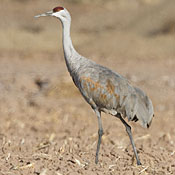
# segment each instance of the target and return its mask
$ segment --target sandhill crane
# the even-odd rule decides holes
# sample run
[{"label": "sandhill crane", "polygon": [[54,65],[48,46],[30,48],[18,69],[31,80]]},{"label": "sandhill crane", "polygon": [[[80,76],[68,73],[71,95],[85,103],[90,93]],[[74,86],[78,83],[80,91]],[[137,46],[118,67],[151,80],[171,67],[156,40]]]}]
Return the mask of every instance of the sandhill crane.
[{"label": "sandhill crane", "polygon": [[131,128],[123,118],[127,117],[129,121],[135,121],[139,120],[142,126],[146,128],[150,126],[153,116],[153,106],[151,101],[145,93],[140,89],[131,85],[128,80],[119,74],[84,57],[79,54],[74,48],[71,39],[70,35],[71,17],[69,13],[66,8],[60,7],[55,7],[54,9],[48,12],[36,16],[34,17],[48,16],[52,16],[57,18],[61,21],[63,29],[63,40],[62,38],[65,61],[69,72],[72,78],[74,83],[81,93],[84,98],[90,105],[94,111],[98,119],[98,139],[96,152],[95,163],[98,164],[98,158],[103,131],[101,117],[101,112],[107,113],[119,118],[126,128],[126,131],[129,136],[136,159],[137,165],[141,165],[134,142],[132,137]]}]

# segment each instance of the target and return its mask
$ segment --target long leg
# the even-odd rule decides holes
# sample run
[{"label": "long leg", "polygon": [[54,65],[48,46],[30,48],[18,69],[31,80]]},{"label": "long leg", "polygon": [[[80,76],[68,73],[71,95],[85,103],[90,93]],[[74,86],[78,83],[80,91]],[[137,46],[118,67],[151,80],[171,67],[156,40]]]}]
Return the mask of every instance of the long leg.
[{"label": "long leg", "polygon": [[141,165],[141,163],[138,156],[137,151],[135,146],[134,141],[132,137],[132,135],[131,128],[121,116],[122,115],[118,113],[116,116],[117,117],[120,119],[125,126],[126,128],[126,132],[128,133],[132,146],[137,162],[137,165]]},{"label": "long leg", "polygon": [[100,148],[101,140],[103,134],[103,130],[101,118],[101,113],[97,110],[95,110],[96,116],[97,114],[98,122],[98,140],[96,152],[95,162],[97,165],[98,161],[98,157]]}]

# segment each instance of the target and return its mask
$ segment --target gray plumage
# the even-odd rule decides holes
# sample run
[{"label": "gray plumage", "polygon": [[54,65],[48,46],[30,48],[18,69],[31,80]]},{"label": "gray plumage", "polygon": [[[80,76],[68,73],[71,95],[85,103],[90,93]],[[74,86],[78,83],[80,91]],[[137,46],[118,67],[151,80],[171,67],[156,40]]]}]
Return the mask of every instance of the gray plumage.
[{"label": "gray plumage", "polygon": [[97,145],[96,158],[95,162],[98,163],[98,155],[100,147],[101,142],[101,138],[103,134],[103,131],[101,117],[101,112],[108,113],[120,119],[125,126],[131,142],[138,165],[142,164],[141,163],[138,157],[137,151],[133,141],[131,131],[131,127],[127,124],[123,118],[127,117],[129,121],[135,121],[139,120],[142,126],[146,128],[150,126],[152,120],[153,114],[153,106],[151,101],[145,93],[140,89],[131,85],[128,80],[119,74],[84,57],[78,54],[74,48],[71,40],[70,33],[71,17],[69,13],[65,8],[61,7],[56,7],[51,11],[37,16],[35,17],[46,16],[53,16],[59,18],[62,23],[63,29],[63,47],[66,64],[69,72],[75,84],[80,91],[85,100],[89,103],[96,114],[98,119],[99,130],[98,133],[98,141]]}]

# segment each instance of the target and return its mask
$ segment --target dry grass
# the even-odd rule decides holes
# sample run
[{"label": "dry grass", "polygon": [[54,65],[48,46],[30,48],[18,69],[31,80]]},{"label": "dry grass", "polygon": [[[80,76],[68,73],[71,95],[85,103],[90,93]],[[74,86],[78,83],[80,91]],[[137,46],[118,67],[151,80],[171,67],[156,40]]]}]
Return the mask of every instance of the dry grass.
[{"label": "dry grass", "polygon": [[[50,10],[57,4],[65,6],[71,10],[73,20],[72,31],[72,36],[74,44],[78,49],[83,51],[83,53],[87,53],[96,51],[97,53],[103,50],[105,56],[110,55],[109,51],[105,50],[106,45],[106,41],[108,41],[108,45],[112,50],[114,55],[121,54],[125,54],[126,50],[132,55],[141,57],[146,54],[141,52],[143,48],[148,50],[150,55],[156,55],[161,52],[169,56],[174,55],[174,42],[169,35],[169,37],[164,35],[153,38],[146,38],[145,35],[149,35],[149,32],[153,33],[159,29],[154,29],[157,23],[161,28],[164,22],[160,23],[161,19],[158,22],[153,19],[156,23],[152,25],[152,27],[148,29],[148,22],[147,24],[148,17],[142,19],[142,15],[149,13],[149,10],[137,1],[133,1],[135,5],[130,7],[130,11],[126,12],[128,1],[124,3],[120,4],[120,0],[116,2],[112,1],[106,2],[104,6],[99,1],[99,5],[95,5],[90,1],[85,1],[92,3],[85,4],[81,1],[78,6],[74,1],[66,3],[62,1],[58,2],[56,0],[51,2],[49,1],[38,1],[34,4],[29,1],[7,1],[3,0],[0,9],[0,21],[1,19],[0,34],[1,41],[0,50],[28,52],[57,52],[58,48],[62,48],[61,43],[61,28],[59,22],[52,18],[34,19],[34,15]],[[163,42],[170,45],[165,49],[161,48]],[[139,28],[141,28],[145,27],[145,31],[139,31]],[[151,12],[155,8],[157,11],[157,8],[150,6]],[[129,21],[129,13],[132,13],[132,17]],[[140,17],[138,17],[137,13],[141,13]],[[129,37],[129,43],[125,42]],[[121,44],[116,45],[117,40]],[[90,44],[93,47],[86,47]],[[93,16],[95,12],[98,16]],[[125,31],[125,36],[121,34]],[[136,45],[131,45],[133,41]],[[137,55],[134,55],[138,49]],[[9,4],[13,2],[13,6]],[[105,9],[107,13],[103,13]],[[78,14],[82,12],[82,16]],[[136,23],[135,27],[132,25]],[[168,13],[166,18],[168,19]],[[98,40],[100,42],[94,42]]]}]

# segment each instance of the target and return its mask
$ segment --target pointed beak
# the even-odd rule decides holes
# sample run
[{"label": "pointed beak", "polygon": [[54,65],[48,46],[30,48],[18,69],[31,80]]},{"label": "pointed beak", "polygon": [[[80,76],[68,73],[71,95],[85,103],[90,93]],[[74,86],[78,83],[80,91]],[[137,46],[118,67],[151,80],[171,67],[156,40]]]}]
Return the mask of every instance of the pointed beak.
[{"label": "pointed beak", "polygon": [[38,15],[36,15],[35,18],[47,16],[52,16],[53,11],[51,11]]}]

